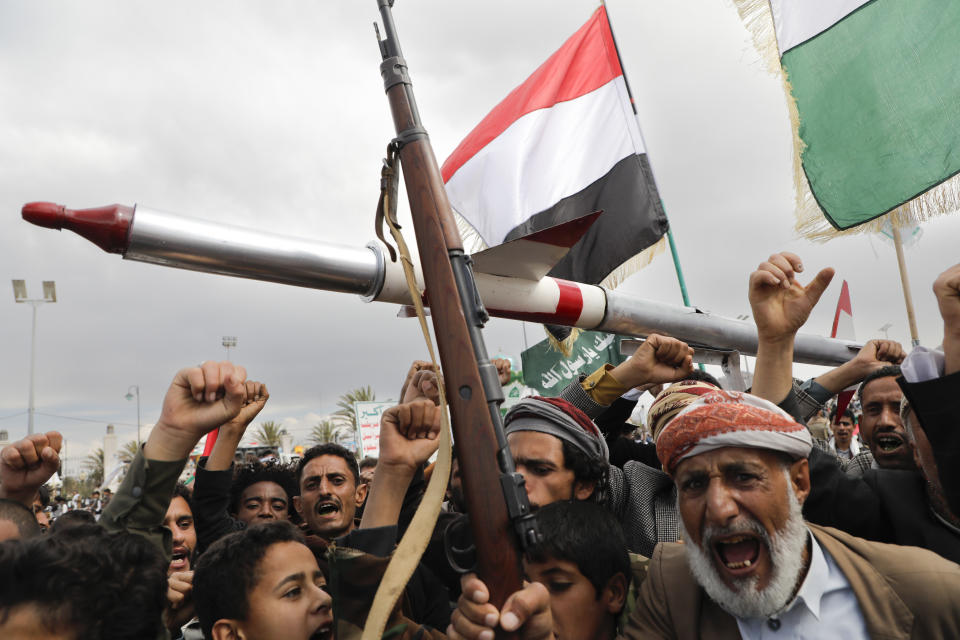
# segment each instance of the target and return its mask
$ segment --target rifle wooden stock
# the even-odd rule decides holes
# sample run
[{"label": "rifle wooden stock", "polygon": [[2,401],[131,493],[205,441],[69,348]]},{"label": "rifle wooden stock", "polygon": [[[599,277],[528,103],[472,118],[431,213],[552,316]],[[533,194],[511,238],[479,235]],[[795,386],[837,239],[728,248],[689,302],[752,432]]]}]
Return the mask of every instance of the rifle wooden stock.
[{"label": "rifle wooden stock", "polygon": [[[426,134],[404,135],[410,132],[421,132],[419,118],[408,84],[399,81],[386,90],[396,131],[403,142],[398,153],[409,201],[432,320],[440,356],[466,503],[476,550],[478,574],[490,590],[490,602],[499,608],[510,594],[522,588],[521,555],[500,481],[499,447],[490,411],[497,409],[489,404],[482,384],[477,357],[451,262],[450,251],[462,251],[462,242],[447,198],[439,168]],[[498,638],[514,637],[500,632]]]}]

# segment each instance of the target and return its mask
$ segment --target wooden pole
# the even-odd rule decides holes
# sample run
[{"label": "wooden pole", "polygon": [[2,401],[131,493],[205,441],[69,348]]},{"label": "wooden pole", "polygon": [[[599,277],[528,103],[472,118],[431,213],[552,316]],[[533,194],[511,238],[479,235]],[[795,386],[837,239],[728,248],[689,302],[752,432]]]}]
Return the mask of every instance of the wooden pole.
[{"label": "wooden pole", "polygon": [[898,225],[891,219],[891,225],[901,281],[903,290],[911,337],[911,344],[914,348],[920,344],[918,334],[910,287],[907,274],[905,261],[902,244],[902,239]]}]

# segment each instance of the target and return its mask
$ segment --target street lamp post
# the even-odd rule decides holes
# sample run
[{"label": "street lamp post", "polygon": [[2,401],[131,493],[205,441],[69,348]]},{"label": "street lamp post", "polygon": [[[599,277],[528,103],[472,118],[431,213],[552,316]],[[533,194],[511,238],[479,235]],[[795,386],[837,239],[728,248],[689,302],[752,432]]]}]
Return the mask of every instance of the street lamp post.
[{"label": "street lamp post", "polygon": [[230,349],[236,347],[239,339],[235,336],[222,336],[222,346],[226,348],[226,357],[227,361],[230,361]]},{"label": "street lamp post", "polygon": [[889,337],[888,330],[894,325],[891,323],[885,323],[885,324],[878,329],[878,330],[883,332],[885,336],[885,339],[889,339]]},{"label": "street lamp post", "polygon": [[32,435],[34,431],[34,413],[35,409],[34,394],[35,368],[36,326],[37,310],[39,306],[45,303],[52,303],[56,301],[55,281],[42,281],[43,299],[29,299],[27,295],[25,280],[12,280],[16,303],[29,303],[32,307],[31,356],[29,391],[28,422],[28,435]]},{"label": "street lamp post", "polygon": [[128,389],[125,397],[128,401],[133,399],[134,395],[131,391],[131,389],[135,391],[135,395],[137,403],[137,439],[138,451],[141,445],[141,433],[140,428],[141,424],[140,401],[140,391],[138,385],[131,385]]}]

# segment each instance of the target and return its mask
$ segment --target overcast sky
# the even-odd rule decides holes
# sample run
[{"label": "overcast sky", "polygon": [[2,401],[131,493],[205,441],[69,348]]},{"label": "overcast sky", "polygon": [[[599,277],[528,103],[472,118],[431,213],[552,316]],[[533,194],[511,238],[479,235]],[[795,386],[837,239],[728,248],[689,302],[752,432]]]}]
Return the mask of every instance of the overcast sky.
[{"label": "overcast sky", "polygon": [[[120,260],[72,233],[37,228],[19,219],[23,203],[44,199],[79,208],[115,203],[146,205],[187,215],[360,246],[372,239],[380,159],[393,131],[378,69],[379,55],[371,24],[378,17],[375,1],[86,2],[7,0],[0,8],[0,276],[27,280],[31,295],[39,296],[41,280],[56,280],[59,302],[39,308],[36,368],[36,430],[60,429],[80,451],[97,445],[108,422],[117,425],[120,442],[135,438],[136,406],[123,398],[131,384],[141,386],[143,423],[155,421],[165,389],[177,368],[223,357],[222,335],[239,336],[232,358],[268,384],[273,396],[260,419],[283,421],[300,436],[348,389],[370,383],[380,398],[395,397],[409,361],[423,354],[415,321],[396,319],[396,308],[343,295],[188,272]],[[809,269],[834,265],[839,273],[805,330],[828,335],[841,279],[850,283],[857,339],[867,340],[888,322],[890,337],[910,342],[893,247],[876,237],[860,236],[816,244],[795,237],[789,125],[779,80],[766,73],[732,6],[721,0],[674,2],[609,0],[608,9],[636,101],[650,160],[676,237],[692,302],[722,316],[749,313],[745,287],[749,272],[775,249],[795,250]],[[464,2],[397,0],[395,17],[423,119],[441,162],[472,127],[586,20],[597,5],[593,0]],[[14,439],[25,434],[30,354],[30,311],[8,292],[0,300],[0,424]],[[957,261],[960,218],[953,215],[925,225],[922,239],[906,253],[923,343],[939,344],[941,327],[930,285],[938,273]],[[668,254],[624,283],[624,289],[652,299],[680,304],[680,294]],[[497,319],[486,330],[488,351],[518,357],[524,343],[520,323]],[[543,336],[539,326],[526,325],[531,344]]]}]

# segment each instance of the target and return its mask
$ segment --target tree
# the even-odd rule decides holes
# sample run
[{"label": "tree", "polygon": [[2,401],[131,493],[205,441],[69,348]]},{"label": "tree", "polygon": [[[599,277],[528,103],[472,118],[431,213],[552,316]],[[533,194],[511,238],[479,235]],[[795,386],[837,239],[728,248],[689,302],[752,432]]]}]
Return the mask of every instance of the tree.
[{"label": "tree", "polygon": [[360,401],[372,401],[376,400],[372,386],[368,386],[355,389],[341,395],[337,402],[338,410],[334,414],[337,421],[341,423],[342,428],[351,430],[355,432],[357,427],[354,403]]},{"label": "tree", "polygon": [[121,462],[127,464],[132,463],[140,449],[139,446],[135,440],[131,440],[123,445],[118,452],[118,456]]},{"label": "tree", "polygon": [[332,442],[337,443],[342,434],[346,432],[346,427],[338,424],[331,420],[323,420],[313,427],[309,437],[310,441],[317,444]]},{"label": "tree", "polygon": [[104,474],[104,453],[102,448],[98,448],[94,453],[88,454],[84,461],[89,471],[89,476],[94,486],[98,486],[103,482]]},{"label": "tree", "polygon": [[273,421],[265,421],[258,426],[254,436],[261,445],[272,447],[279,447],[281,443],[281,435],[285,432],[280,425]]}]

